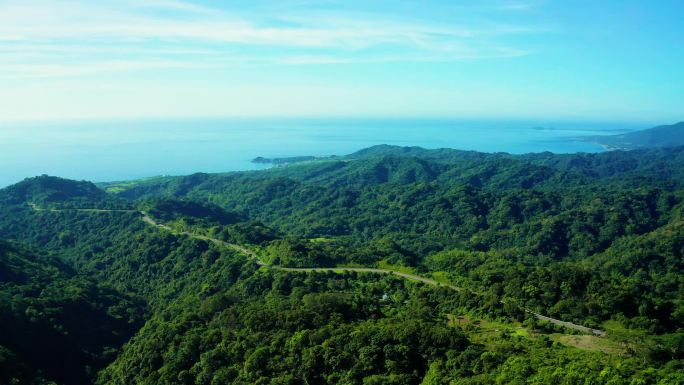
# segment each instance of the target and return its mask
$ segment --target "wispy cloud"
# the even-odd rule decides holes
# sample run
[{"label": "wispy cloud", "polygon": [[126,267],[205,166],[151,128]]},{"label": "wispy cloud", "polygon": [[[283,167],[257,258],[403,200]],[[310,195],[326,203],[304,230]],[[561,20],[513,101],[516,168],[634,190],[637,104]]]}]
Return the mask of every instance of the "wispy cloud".
[{"label": "wispy cloud", "polygon": [[479,21],[475,23],[460,19],[436,22],[382,14],[369,11],[327,10],[288,13],[246,5],[220,9],[180,0],[99,1],[8,0],[0,2],[0,61],[5,63],[0,69],[0,77],[21,77],[74,76],[115,71],[128,71],[167,68],[194,68],[244,62],[295,64],[331,64],[406,61],[452,61],[510,57],[526,55],[530,50],[506,42],[510,36],[540,32],[538,28],[501,22],[497,18],[506,6],[515,10],[529,3],[502,3],[479,11]]}]

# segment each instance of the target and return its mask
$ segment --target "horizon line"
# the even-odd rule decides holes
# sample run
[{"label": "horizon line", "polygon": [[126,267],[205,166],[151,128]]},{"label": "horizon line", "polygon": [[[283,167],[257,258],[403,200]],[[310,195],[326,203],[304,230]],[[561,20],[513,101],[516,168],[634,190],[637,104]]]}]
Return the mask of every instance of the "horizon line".
[{"label": "horizon line", "polygon": [[589,123],[628,124],[632,125],[643,124],[668,125],[684,122],[684,117],[677,119],[654,119],[650,118],[638,119],[615,119],[603,117],[579,116],[550,116],[546,117],[532,116],[495,116],[461,115],[380,115],[373,114],[343,115],[330,114],[326,115],[264,115],[221,115],[155,116],[151,115],[139,116],[70,117],[47,118],[29,119],[14,119],[4,120],[0,118],[0,125],[20,125],[43,124],[117,122],[153,122],[217,120],[249,120],[253,121],[262,120],[344,120],[352,121],[359,120],[371,121],[375,120],[382,121],[468,121],[491,122],[532,122],[575,123]]}]

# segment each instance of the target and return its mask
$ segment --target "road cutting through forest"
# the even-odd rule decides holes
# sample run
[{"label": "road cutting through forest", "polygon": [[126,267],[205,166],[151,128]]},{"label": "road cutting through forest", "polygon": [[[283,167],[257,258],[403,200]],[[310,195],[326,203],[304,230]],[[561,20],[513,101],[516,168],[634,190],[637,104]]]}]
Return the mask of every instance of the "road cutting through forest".
[{"label": "road cutting through forest", "polygon": [[[136,212],[140,214],[143,221],[148,224],[157,228],[172,232],[175,234],[187,236],[191,238],[212,242],[246,255],[250,257],[260,266],[266,267],[273,270],[289,272],[350,272],[394,275],[409,280],[424,283],[430,285],[444,287],[459,292],[463,290],[462,288],[452,285],[439,282],[435,280],[413,274],[400,272],[387,269],[364,267],[310,267],[298,268],[286,267],[268,264],[259,258],[255,252],[243,246],[223,241],[219,239],[199,234],[186,231],[178,231],[164,224],[158,222],[145,211],[139,210],[109,209],[95,209],[91,208],[69,209],[47,209],[41,208],[32,202],[28,204],[34,211],[57,212],[71,211],[96,213],[111,212]],[[607,333],[603,330],[595,329],[565,321],[542,315],[528,309],[523,309],[537,319],[545,321],[566,328],[601,337],[606,337]]]}]

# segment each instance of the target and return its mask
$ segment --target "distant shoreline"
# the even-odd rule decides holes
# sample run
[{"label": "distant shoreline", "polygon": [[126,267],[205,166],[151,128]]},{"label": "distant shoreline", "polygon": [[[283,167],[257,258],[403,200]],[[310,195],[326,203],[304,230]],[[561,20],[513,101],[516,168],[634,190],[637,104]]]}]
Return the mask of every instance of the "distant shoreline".
[{"label": "distant shoreline", "polygon": [[[331,159],[330,154],[344,155],[378,144],[385,144],[431,148],[454,148],[485,153],[504,152],[515,154],[550,152],[556,153],[597,152],[605,151],[604,147],[581,141],[571,141],[569,137],[609,134],[621,126],[617,124],[548,122],[436,120],[357,120],[347,119],[303,120],[198,120],[139,122],[92,122],[76,124],[40,124],[29,130],[17,128],[3,132],[9,139],[0,143],[0,150],[8,166],[0,178],[0,186],[7,186],[23,180],[26,176],[48,174],[95,181],[131,180],[158,175],[186,175],[198,172],[214,173],[263,169],[303,160],[316,161]],[[534,130],[533,127],[552,127],[554,130]],[[263,158],[254,162],[256,156]]]}]

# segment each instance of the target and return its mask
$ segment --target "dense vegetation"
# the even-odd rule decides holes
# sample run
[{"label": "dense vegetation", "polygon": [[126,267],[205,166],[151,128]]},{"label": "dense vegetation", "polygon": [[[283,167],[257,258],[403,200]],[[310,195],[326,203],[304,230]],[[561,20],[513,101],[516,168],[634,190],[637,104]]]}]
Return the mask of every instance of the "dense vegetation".
[{"label": "dense vegetation", "polygon": [[[518,156],[410,147],[376,146],[345,157],[313,161],[257,172],[161,178],[101,186],[43,176],[0,190],[0,239],[13,240],[2,244],[0,282],[2,310],[16,332],[0,341],[0,381],[119,384],[447,384],[533,383],[600,384],[681,384],[684,354],[684,148],[568,155],[536,154]],[[435,277],[466,289],[460,292],[369,274],[304,273],[270,270],[220,243],[187,235],[189,231],[251,248],[270,264],[294,267],[352,265],[388,267]],[[526,310],[606,330],[615,348],[607,353],[570,348],[553,339],[560,331],[533,321]],[[460,327],[452,322],[456,314],[468,320],[497,320],[504,325],[490,328],[470,321]],[[63,351],[73,364],[66,371],[45,358]],[[62,350],[27,351],[24,342],[42,340]],[[175,233],[144,223],[140,209],[174,229]],[[29,306],[48,316],[44,322],[31,322]],[[82,211],[78,208],[125,209],[130,211]],[[517,321],[525,323],[513,332],[507,331]]]},{"label": "dense vegetation", "polygon": [[[382,261],[415,267],[420,271],[447,271],[455,282],[475,287],[486,296],[504,298],[541,312],[595,326],[607,319],[623,317],[625,322],[656,332],[675,331],[683,327],[684,297],[682,212],[684,149],[597,154],[563,155],[542,154],[521,156],[380,146],[349,156],[357,161],[331,161],[281,168],[267,172],[224,175],[197,175],[141,184],[119,194],[130,198],[175,197],[216,204],[267,224],[289,238],[272,242],[266,250],[272,261],[291,266],[333,265],[343,263],[373,264]],[[657,183],[642,183],[643,178],[657,177]]]},{"label": "dense vegetation", "polygon": [[55,258],[35,255],[28,251],[11,244],[0,242],[0,324],[2,328],[0,335],[0,383],[43,383],[42,376],[64,383],[85,383],[101,368],[115,357],[118,349],[130,338],[142,322],[142,309],[135,301],[86,277],[76,274],[62,262]]}]

